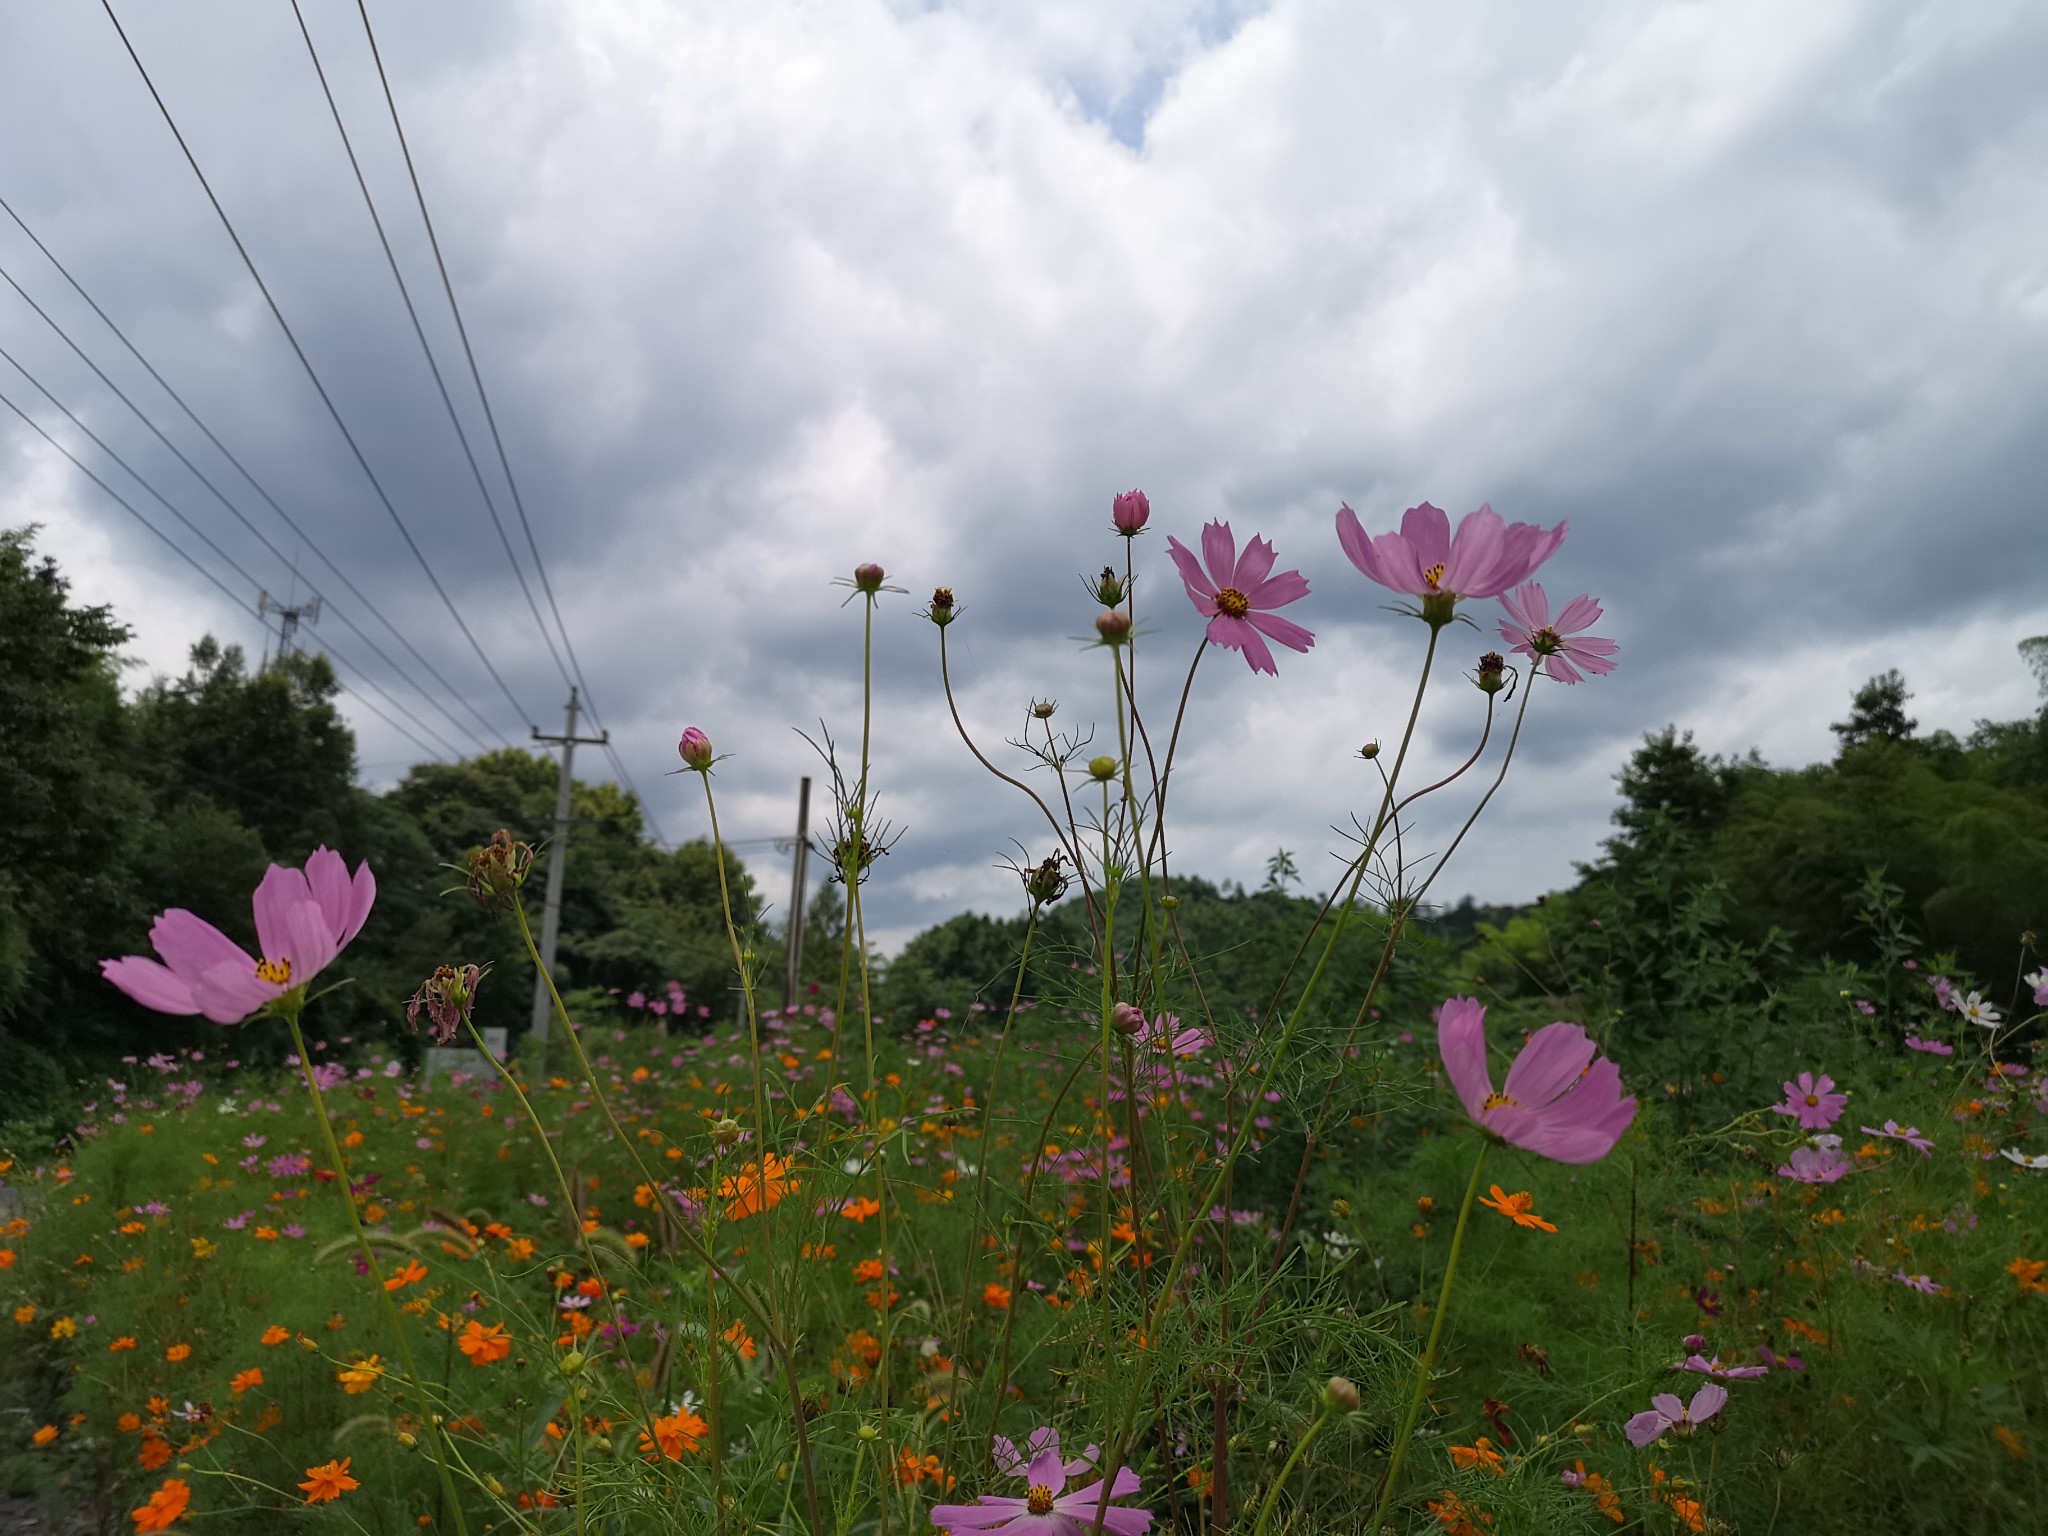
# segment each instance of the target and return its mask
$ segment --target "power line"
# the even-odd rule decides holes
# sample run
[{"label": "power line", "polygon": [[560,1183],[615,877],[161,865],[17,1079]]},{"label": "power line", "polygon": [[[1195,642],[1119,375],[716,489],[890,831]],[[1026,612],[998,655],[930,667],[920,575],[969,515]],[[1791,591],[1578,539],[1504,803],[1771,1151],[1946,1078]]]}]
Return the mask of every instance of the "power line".
[{"label": "power line", "polygon": [[246,268],[356,462],[437,595],[485,669],[518,716],[531,720],[457,609],[399,513],[290,326],[207,178],[108,0],[101,3],[157,107]]},{"label": "power line", "polygon": [[565,684],[574,685],[531,591],[447,387],[365,177],[298,0],[290,1],[330,114],[406,313],[476,486],[539,631]]},{"label": "power line", "polygon": [[[261,583],[91,429],[67,406],[46,388],[23,364],[4,348],[0,346],[0,356],[68,420],[159,504],[197,537],[232,570],[253,588],[261,591]],[[10,402],[10,407],[84,472],[111,495],[116,494],[72,453]],[[407,710],[405,714],[458,758],[463,755]],[[387,699],[396,707],[404,709],[386,694]]]},{"label": "power line", "polygon": [[[283,520],[371,614],[388,628],[441,686],[444,695],[455,695],[455,690],[424,657],[247,470],[138,349],[2,197],[0,211],[5,211],[188,417]],[[288,558],[92,359],[74,338],[1,266],[0,276],[98,378],[177,459],[287,569],[296,572],[296,563]],[[334,612],[394,674],[403,679],[481,749],[487,750],[475,731],[456,717],[442,698],[412,679],[340,606]],[[471,707],[478,720],[505,745],[510,741]]]},{"label": "power line", "polygon": [[[574,676],[594,723],[602,730],[603,722],[592,690],[585,677],[557,601],[495,417],[426,200],[367,9],[366,0],[357,0],[357,6],[395,133],[458,337],[513,504]],[[611,765],[641,805],[643,816],[658,843],[667,844],[644,795],[638,790],[616,749],[607,744],[605,749]]]},{"label": "power line", "polygon": [[[202,576],[216,587],[233,603],[261,623],[263,618],[249,603],[154,524],[24,411],[5,392],[0,392],[0,405],[4,405],[47,442],[58,450],[98,487]],[[337,685],[430,757],[438,757],[436,750],[393,721],[360,693],[337,680]],[[435,734],[352,663],[348,663],[365,684],[373,688],[398,710],[431,735]],[[336,663],[345,661],[338,653],[326,648],[329,655]]]}]

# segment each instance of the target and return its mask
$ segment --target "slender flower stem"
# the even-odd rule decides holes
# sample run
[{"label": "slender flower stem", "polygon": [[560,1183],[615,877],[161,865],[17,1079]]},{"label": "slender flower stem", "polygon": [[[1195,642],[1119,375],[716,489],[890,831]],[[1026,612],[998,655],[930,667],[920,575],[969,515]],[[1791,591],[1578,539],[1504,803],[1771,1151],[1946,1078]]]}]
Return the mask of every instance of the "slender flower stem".
[{"label": "slender flower stem", "polygon": [[1268,1491],[1253,1528],[1252,1536],[1264,1536],[1281,1493],[1312,1443],[1334,1415],[1335,1405],[1325,1400],[1317,1417],[1298,1442]]},{"label": "slender flower stem", "polygon": [[1437,1357],[1465,1233],[1480,1185],[1488,1148],[1483,1140],[1462,1202],[1424,1352],[1418,1359],[1415,1383],[1392,1449],[1389,1465],[1371,1524],[1366,1529],[1365,1536],[1372,1536],[1379,1531],[1394,1500],[1399,1477]]},{"label": "slender flower stem", "polygon": [[394,1336],[409,1387],[422,1402],[422,1416],[445,1497],[459,1536],[467,1536],[466,1520],[447,1457],[441,1416],[421,1391],[422,1378],[391,1292],[384,1288],[382,1269],[361,1217],[344,1160],[307,1049],[296,1011],[284,1015],[312,1101],[330,1162],[345,1203],[352,1230]]}]

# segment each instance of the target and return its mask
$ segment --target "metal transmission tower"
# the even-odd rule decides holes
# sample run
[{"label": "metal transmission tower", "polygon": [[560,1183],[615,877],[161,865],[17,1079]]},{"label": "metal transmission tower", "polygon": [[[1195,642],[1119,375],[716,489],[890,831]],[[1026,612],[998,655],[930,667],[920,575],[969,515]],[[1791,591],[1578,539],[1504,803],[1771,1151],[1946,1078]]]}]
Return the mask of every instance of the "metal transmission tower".
[{"label": "metal transmission tower", "polygon": [[561,745],[562,753],[545,892],[544,916],[540,941],[540,968],[536,975],[530,1025],[533,1038],[538,1044],[544,1061],[553,1008],[549,982],[552,975],[558,939],[570,822],[573,753],[576,745],[608,745],[608,730],[596,737],[579,737],[576,733],[579,710],[579,693],[573,685],[566,708],[565,732],[560,736],[546,735],[533,726],[532,735],[535,741]]},{"label": "metal transmission tower", "polygon": [[[277,657],[281,659],[294,649],[292,642],[301,622],[309,624],[318,623],[323,600],[317,594],[302,603],[288,604],[272,599],[266,591],[260,593],[257,609],[260,618],[275,612],[279,617]],[[266,644],[269,630],[266,624]]]}]

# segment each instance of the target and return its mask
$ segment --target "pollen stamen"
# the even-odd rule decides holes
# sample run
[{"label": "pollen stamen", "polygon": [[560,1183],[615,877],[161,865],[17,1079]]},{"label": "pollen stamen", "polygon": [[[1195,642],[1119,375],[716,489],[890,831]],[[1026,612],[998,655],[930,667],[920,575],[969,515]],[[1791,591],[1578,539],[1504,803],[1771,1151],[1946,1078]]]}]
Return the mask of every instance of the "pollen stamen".
[{"label": "pollen stamen", "polygon": [[1426,583],[1432,591],[1440,590],[1439,584],[1446,570],[1446,564],[1441,561],[1426,568],[1423,572],[1423,576]]},{"label": "pollen stamen", "polygon": [[1215,602],[1220,614],[1234,618],[1243,618],[1250,610],[1250,602],[1246,595],[1236,588],[1224,587],[1216,595]]},{"label": "pollen stamen", "polygon": [[289,984],[292,973],[291,961],[287,958],[279,960],[266,959],[258,963],[255,969],[256,976],[261,980],[271,984],[282,986]]},{"label": "pollen stamen", "polygon": [[1490,1111],[1504,1107],[1519,1107],[1517,1102],[1503,1093],[1495,1092],[1487,1096],[1482,1107],[1484,1111]]},{"label": "pollen stamen", "polygon": [[1054,1507],[1054,1495],[1051,1489],[1043,1485],[1032,1485],[1028,1490],[1026,1503],[1028,1512],[1032,1515],[1041,1517],[1050,1514]]}]

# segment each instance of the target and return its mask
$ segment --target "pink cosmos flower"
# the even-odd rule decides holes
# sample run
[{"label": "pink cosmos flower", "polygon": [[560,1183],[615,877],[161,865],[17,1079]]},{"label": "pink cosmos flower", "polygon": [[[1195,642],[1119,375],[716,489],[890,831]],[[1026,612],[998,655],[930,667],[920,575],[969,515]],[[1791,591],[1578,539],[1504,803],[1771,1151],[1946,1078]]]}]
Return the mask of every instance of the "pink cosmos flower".
[{"label": "pink cosmos flower", "polygon": [[1954,1047],[1938,1040],[1926,1040],[1909,1033],[1904,1042],[1907,1048],[1941,1056],[1948,1056],[1954,1054]]},{"label": "pink cosmos flower", "polygon": [[350,877],[344,858],[323,846],[312,854],[303,871],[271,865],[253,896],[254,922],[263,959],[257,960],[215,927],[185,909],[166,910],[152,925],[150,940],[162,962],[134,955],[100,962],[103,976],[134,1000],[156,1011],[180,1015],[200,1014],[221,1025],[240,1022],[283,995],[304,987],[359,933],[376,897],[375,880],[366,862]]},{"label": "pink cosmos flower", "polygon": [[1829,1076],[1802,1072],[1795,1081],[1786,1081],[1783,1086],[1786,1097],[1780,1104],[1772,1106],[1773,1112],[1797,1118],[1802,1129],[1823,1130],[1839,1119],[1847,1103],[1847,1094],[1834,1092],[1835,1084]]},{"label": "pink cosmos flower", "polygon": [[1114,495],[1112,510],[1113,526],[1116,532],[1125,537],[1133,537],[1145,527],[1150,515],[1149,499],[1141,489]]},{"label": "pink cosmos flower", "polygon": [[1530,658],[1549,677],[1570,685],[1582,680],[1581,666],[1588,673],[1603,674],[1613,671],[1617,642],[1581,634],[1602,617],[1601,604],[1586,594],[1573,598],[1553,622],[1544,587],[1531,581],[1502,596],[1501,601],[1510,618],[1499,623],[1499,634],[1513,649]]},{"label": "pink cosmos flower", "polygon": [[[1092,1453],[1069,1464],[1061,1461],[1057,1433],[1049,1428],[1039,1430],[1027,1444],[1033,1454],[1028,1464],[1018,1468],[1023,1459],[1007,1441],[997,1445],[998,1467],[1027,1479],[1028,1491],[1024,1498],[985,1496],[968,1505],[939,1505],[930,1510],[930,1524],[950,1532],[1001,1530],[1012,1536],[1085,1536],[1094,1529],[1103,1486],[1099,1480],[1073,1492],[1065,1492],[1067,1479],[1093,1466]],[[1153,1522],[1151,1511],[1110,1505],[1102,1511],[1102,1529],[1120,1536],[1143,1536]],[[1140,1478],[1128,1468],[1120,1468],[1109,1492],[1112,1499],[1128,1498],[1140,1491]]]},{"label": "pink cosmos flower", "polygon": [[1475,1125],[1508,1143],[1561,1163],[1588,1164],[1606,1156],[1633,1120],[1637,1100],[1623,1096],[1619,1071],[1577,1023],[1555,1022],[1534,1033],[1510,1068],[1502,1090],[1495,1092],[1488,1069],[1483,1006],[1473,998],[1450,998],[1439,1013],[1439,1050],[1446,1072]]},{"label": "pink cosmos flower", "polygon": [[1404,512],[1400,533],[1366,536],[1354,511],[1343,504],[1336,519],[1339,542],[1348,558],[1368,578],[1397,592],[1427,600],[1494,597],[1527,580],[1562,543],[1569,528],[1565,521],[1548,531],[1527,523],[1507,524],[1487,505],[1464,517],[1453,536],[1446,512],[1426,502]]},{"label": "pink cosmos flower", "polygon": [[1729,1397],[1727,1388],[1711,1381],[1699,1389],[1688,1407],[1676,1395],[1667,1393],[1654,1395],[1652,1408],[1631,1418],[1626,1425],[1627,1438],[1638,1448],[1647,1447],[1668,1432],[1675,1431],[1681,1435],[1689,1435],[1724,1407]]},{"label": "pink cosmos flower", "polygon": [[2044,967],[2032,973],[2028,973],[2023,979],[2026,985],[2033,989],[2033,1001],[2036,1006],[2048,1008],[2048,967]]},{"label": "pink cosmos flower", "polygon": [[1938,1296],[1946,1295],[1946,1289],[1926,1274],[1909,1275],[1902,1268],[1891,1277],[1897,1282],[1926,1294]]},{"label": "pink cosmos flower", "polygon": [[1270,575],[1276,556],[1271,544],[1254,536],[1239,557],[1230,525],[1212,520],[1203,528],[1201,561],[1175,538],[1168,537],[1169,552],[1184,582],[1187,594],[1198,611],[1211,617],[1206,633],[1209,642],[1242,651],[1252,671],[1278,675],[1267,638],[1304,653],[1315,643],[1312,632],[1272,612],[1308,594],[1308,581],[1297,571]]},{"label": "pink cosmos flower", "polygon": [[1931,1155],[1934,1144],[1932,1140],[1921,1133],[1917,1127],[1909,1126],[1901,1129],[1896,1120],[1888,1119],[1882,1128],[1860,1127],[1868,1135],[1903,1141],[1919,1150],[1924,1156]]},{"label": "pink cosmos flower", "polygon": [[1672,1368],[1675,1370],[1703,1374],[1717,1381],[1762,1379],[1769,1374],[1769,1365],[1736,1366],[1724,1364],[1718,1355],[1708,1357],[1700,1353],[1692,1353]]},{"label": "pink cosmos flower", "polygon": [[1779,1176],[1808,1184],[1823,1184],[1837,1182],[1851,1170],[1852,1165],[1838,1150],[1831,1148],[1800,1147],[1794,1150],[1787,1165],[1782,1165],[1777,1171]]}]

